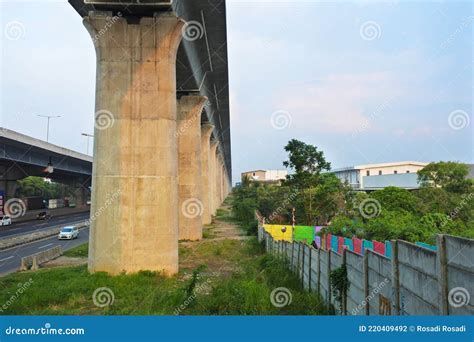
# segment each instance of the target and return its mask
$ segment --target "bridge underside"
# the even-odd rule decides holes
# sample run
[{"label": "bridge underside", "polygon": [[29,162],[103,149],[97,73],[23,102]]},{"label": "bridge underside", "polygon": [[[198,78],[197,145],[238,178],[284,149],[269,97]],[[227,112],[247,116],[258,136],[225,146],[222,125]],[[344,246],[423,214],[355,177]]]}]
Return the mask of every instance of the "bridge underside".
[{"label": "bridge underside", "polygon": [[[4,194],[7,200],[16,197],[17,181],[25,178],[29,176],[46,177],[54,181],[72,186],[78,189],[80,194],[81,200],[86,197],[84,193],[88,192],[91,184],[92,168],[92,158],[88,156],[21,134],[4,128],[0,129],[0,189]],[[48,165],[50,166],[50,172],[47,171]],[[79,200],[77,203],[82,204]]]},{"label": "bridge underside", "polygon": [[138,6],[137,1],[69,1],[84,19],[84,24],[92,38],[97,53],[96,116],[92,189],[92,213],[100,212],[91,222],[89,258],[89,270],[113,273],[134,272],[147,269],[172,274],[178,273],[178,239],[197,240],[202,238],[202,225],[212,223],[210,219],[231,189],[230,143],[225,2],[214,5],[206,0],[162,2],[149,1]]}]

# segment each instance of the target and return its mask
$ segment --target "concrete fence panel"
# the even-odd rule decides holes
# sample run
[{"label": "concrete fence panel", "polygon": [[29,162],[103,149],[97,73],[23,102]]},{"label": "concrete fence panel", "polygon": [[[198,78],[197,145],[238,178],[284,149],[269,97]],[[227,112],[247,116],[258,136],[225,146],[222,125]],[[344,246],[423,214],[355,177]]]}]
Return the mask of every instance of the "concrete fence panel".
[{"label": "concrete fence panel", "polygon": [[310,290],[312,291],[319,292],[319,282],[320,284],[319,275],[320,262],[319,264],[320,256],[320,249],[312,249],[311,255],[310,280]]},{"label": "concrete fence panel", "polygon": [[474,315],[474,245],[472,240],[451,236],[444,236],[446,259],[446,266],[448,298],[448,313],[451,315]]},{"label": "concrete fence panel", "polygon": [[367,292],[368,292],[367,300],[368,310],[370,315],[392,315],[392,312],[394,300],[392,288],[392,265],[390,260],[384,256],[370,250],[367,250],[368,266],[368,270],[367,274],[368,278],[367,282],[368,286]]},{"label": "concrete fence panel", "polygon": [[349,282],[349,288],[347,292],[347,313],[350,315],[365,315],[365,310],[364,305],[365,301],[364,278],[363,264],[364,262],[362,256],[353,252],[346,250],[346,262],[347,274]]},{"label": "concrete fence panel", "polygon": [[[286,241],[274,241],[271,235],[259,226],[259,235],[265,243],[266,251],[288,259],[291,269],[300,279],[305,289],[317,292],[328,305],[332,303],[338,314],[367,315],[474,315],[474,240],[445,235],[437,235],[437,251],[400,240],[390,241],[392,253],[390,259],[371,250],[366,250],[364,257],[345,249],[342,255],[335,252],[322,249],[316,249],[303,243]],[[340,267],[346,265],[349,286],[340,303],[336,302],[331,288],[330,279],[331,271]],[[29,265],[44,260],[38,257],[33,261],[32,257],[24,261]],[[41,256],[48,260],[50,255],[46,253]]]},{"label": "concrete fence panel", "polygon": [[330,294],[329,277],[329,272],[330,252],[329,252],[325,250],[320,250],[320,285],[319,283],[320,290],[320,294],[324,300],[328,303],[329,303],[330,297],[329,299]]},{"label": "concrete fence panel", "polygon": [[439,302],[439,295],[438,272],[436,252],[405,241],[398,241],[398,254],[399,268],[400,290],[400,314],[405,315],[436,315],[440,313]]},{"label": "concrete fence panel", "polygon": [[303,244],[303,262],[302,273],[303,285],[304,289],[308,290],[310,289],[311,267],[311,259],[312,249],[309,245]]}]

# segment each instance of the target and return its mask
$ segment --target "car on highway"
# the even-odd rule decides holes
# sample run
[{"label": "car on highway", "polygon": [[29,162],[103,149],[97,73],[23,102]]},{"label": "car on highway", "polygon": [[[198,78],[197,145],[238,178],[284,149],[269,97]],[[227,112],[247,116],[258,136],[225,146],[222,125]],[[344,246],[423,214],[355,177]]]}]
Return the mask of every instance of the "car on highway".
[{"label": "car on highway", "polygon": [[37,220],[48,220],[52,218],[51,214],[45,211],[38,213],[36,217]]},{"label": "car on highway", "polygon": [[5,215],[0,218],[0,226],[12,225],[12,221],[10,217]]},{"label": "car on highway", "polygon": [[67,227],[63,227],[60,231],[58,237],[59,240],[65,240],[63,239],[70,240],[77,238],[79,233],[79,229],[77,227],[73,226],[65,226]]}]

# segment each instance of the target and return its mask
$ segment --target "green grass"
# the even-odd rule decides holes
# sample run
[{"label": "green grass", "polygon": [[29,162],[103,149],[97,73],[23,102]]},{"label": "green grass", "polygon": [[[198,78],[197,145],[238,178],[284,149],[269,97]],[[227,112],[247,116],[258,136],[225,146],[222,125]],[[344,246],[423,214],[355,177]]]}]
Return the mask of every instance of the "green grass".
[{"label": "green grass", "polygon": [[[264,254],[261,245],[254,239],[247,241],[224,240],[219,243],[201,244],[198,254],[212,258],[223,258],[230,263],[238,264],[238,269],[233,271],[231,275],[226,277],[206,273],[206,267],[201,265],[194,270],[196,275],[190,279],[183,277],[182,272],[179,276],[168,278],[153,272],[141,272],[137,274],[112,276],[102,272],[89,274],[85,266],[50,269],[43,269],[36,272],[24,272],[9,275],[0,279],[0,303],[12,303],[0,312],[2,314],[63,315],[67,314],[94,315],[154,315],[158,314],[205,315],[238,315],[263,314],[268,315],[291,314],[325,314],[326,310],[316,295],[304,291],[298,278],[289,271],[285,262]],[[282,308],[277,308],[271,304],[270,294],[276,287],[287,287],[293,296],[291,304]],[[113,291],[115,300],[111,306],[102,308],[95,305],[93,299],[94,290],[105,286]],[[31,279],[33,283],[18,295],[19,284],[25,283]]]},{"label": "green grass", "polygon": [[[319,315],[328,313],[325,306],[316,294],[304,291],[298,278],[288,270],[287,262],[275,258],[269,255],[262,255],[261,246],[253,239],[245,245],[246,252],[255,256],[252,260],[245,262],[242,270],[235,273],[229,278],[213,283],[211,295],[198,295],[192,305],[184,310],[182,314],[198,315],[202,314],[211,315],[307,315],[314,314]],[[291,294],[291,303],[281,308],[275,307],[271,302],[270,297],[273,290],[282,287],[287,288]]]},{"label": "green grass", "polygon": [[80,245],[73,248],[64,252],[64,256],[71,257],[87,257],[88,255],[88,243],[86,243],[81,245]]},{"label": "green grass", "polygon": [[[179,251],[180,259],[188,261],[188,269],[182,267],[179,274],[173,277],[165,277],[156,272],[144,271],[137,274],[111,276],[102,272],[90,274],[86,266],[66,267],[16,273],[0,278],[0,303],[9,304],[0,307],[0,314],[63,315],[168,315],[176,314],[185,315],[278,315],[327,314],[326,308],[318,295],[304,291],[298,278],[288,270],[286,262],[266,254],[262,245],[253,237],[246,240],[227,240],[207,241],[193,245],[181,245]],[[269,299],[273,289],[284,286],[291,292],[292,300],[290,304],[281,308],[275,307]],[[110,289],[114,296],[113,305],[101,307],[94,304],[93,295],[96,290],[104,287]],[[84,244],[66,252],[65,256],[76,257],[87,257],[88,245]],[[216,213],[219,219],[234,220],[229,210],[223,210]],[[212,236],[212,225],[203,230]],[[29,286],[21,287],[28,282]],[[18,291],[22,287],[22,294]]]}]

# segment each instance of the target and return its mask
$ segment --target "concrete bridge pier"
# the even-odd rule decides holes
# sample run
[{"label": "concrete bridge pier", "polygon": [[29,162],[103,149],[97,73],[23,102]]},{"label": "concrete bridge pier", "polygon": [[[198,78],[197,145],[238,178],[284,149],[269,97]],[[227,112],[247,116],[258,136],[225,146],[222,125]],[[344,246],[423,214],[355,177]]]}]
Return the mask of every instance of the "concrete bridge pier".
[{"label": "concrete bridge pier", "polygon": [[216,192],[215,196],[217,205],[217,209],[222,203],[222,165],[221,154],[218,149],[216,156],[216,180],[215,178],[216,186]]},{"label": "concrete bridge pier", "polygon": [[225,193],[225,171],[224,162],[222,158],[221,160],[220,169],[221,173],[220,182],[220,188],[221,190],[220,195],[220,199],[221,205],[224,200],[225,200],[225,196],[224,191]]},{"label": "concrete bridge pier", "polygon": [[216,140],[212,140],[210,146],[210,184],[211,206],[211,215],[215,215],[217,210],[218,204],[216,199],[217,189],[217,184],[216,180],[217,174],[217,149],[220,143]]},{"label": "concrete bridge pier", "polygon": [[87,198],[88,198],[90,193],[89,188],[89,182],[88,180],[80,179],[80,180],[72,182],[72,184],[71,184],[74,188],[74,198],[76,206],[77,207],[82,207],[86,206]]},{"label": "concrete bridge pier", "polygon": [[17,187],[17,182],[16,180],[12,180],[0,179],[0,192],[3,192],[4,196],[5,196],[4,201],[15,197],[16,192],[18,185]]},{"label": "concrete bridge pier", "polygon": [[177,132],[179,161],[178,167],[179,171],[178,184],[178,189],[179,199],[178,203],[179,213],[179,240],[198,240],[202,239],[202,223],[203,209],[202,205],[203,191],[202,187],[201,138],[201,115],[208,97],[200,96],[183,96],[178,101],[178,128]]},{"label": "concrete bridge pier", "polygon": [[137,272],[141,270],[162,271],[170,276],[178,272],[178,174],[176,79],[176,54],[182,35],[182,29],[185,23],[172,13],[165,13],[128,22],[126,18],[113,17],[113,25],[109,24],[113,13],[90,12],[84,19],[84,24],[90,33],[96,49],[97,58],[96,114],[91,213],[98,213],[91,224],[88,268],[92,272],[103,271],[113,274]]},{"label": "concrete bridge pier", "polygon": [[202,182],[202,203],[203,211],[202,220],[203,224],[210,224],[212,220],[211,214],[212,210],[211,205],[212,201],[211,190],[211,180],[210,175],[211,171],[210,164],[211,155],[210,150],[210,145],[211,143],[210,138],[214,129],[214,125],[208,123],[204,123],[201,127],[201,148]]}]

